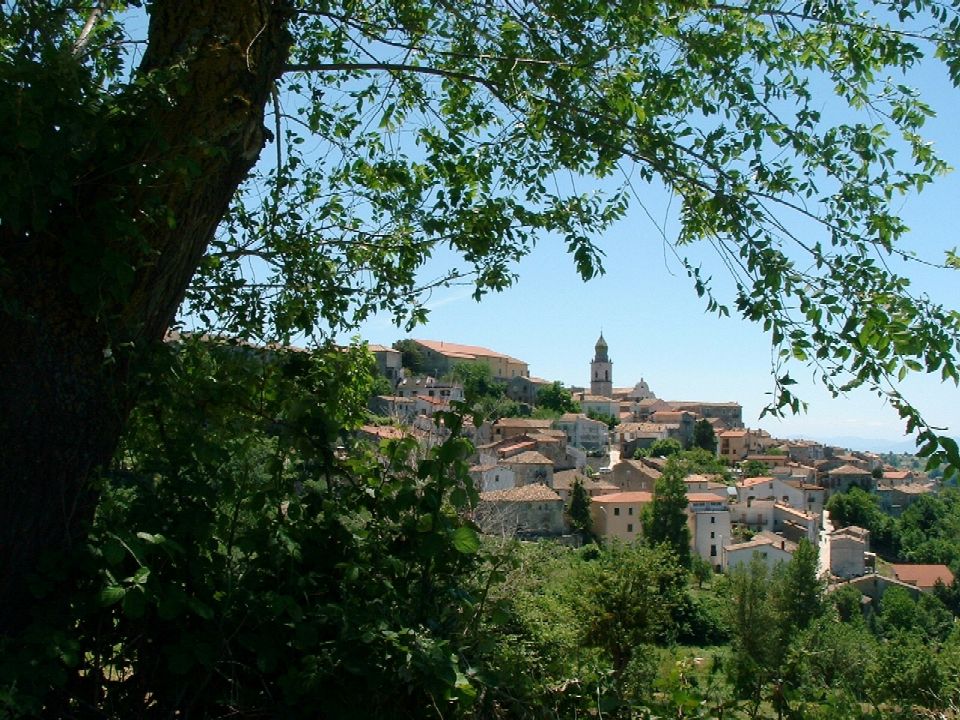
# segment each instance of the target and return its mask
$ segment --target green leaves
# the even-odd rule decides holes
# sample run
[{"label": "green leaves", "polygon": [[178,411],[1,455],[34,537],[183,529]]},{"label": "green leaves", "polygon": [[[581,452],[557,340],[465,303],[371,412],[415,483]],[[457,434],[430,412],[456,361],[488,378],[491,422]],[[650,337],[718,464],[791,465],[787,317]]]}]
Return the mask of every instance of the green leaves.
[{"label": "green leaves", "polygon": [[463,526],[458,528],[453,532],[452,539],[454,548],[459,552],[468,555],[474,554],[479,550],[480,542],[477,532],[472,527]]}]

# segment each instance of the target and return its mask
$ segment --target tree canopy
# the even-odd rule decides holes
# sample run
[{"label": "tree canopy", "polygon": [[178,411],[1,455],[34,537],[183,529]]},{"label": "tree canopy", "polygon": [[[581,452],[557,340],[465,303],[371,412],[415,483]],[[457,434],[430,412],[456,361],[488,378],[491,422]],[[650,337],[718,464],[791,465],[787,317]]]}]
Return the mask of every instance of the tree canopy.
[{"label": "tree canopy", "polygon": [[[709,273],[684,260],[695,290],[717,314],[738,313],[769,331],[774,347],[773,413],[801,409],[787,364],[805,362],[833,393],[863,386],[883,395],[899,411],[931,461],[960,465],[956,442],[938,435],[896,384],[913,371],[957,382],[960,315],[912,289],[899,264],[913,261],[899,243],[906,230],[896,211],[899,197],[919,190],[947,169],[921,131],[932,110],[908,85],[910,72],[934,58],[943,62],[954,85],[960,80],[960,25],[955,7],[929,1],[789,5],[778,0],[704,5],[679,2],[508,3],[389,0],[380,3],[228,0],[78,3],[54,0],[0,5],[0,123],[7,133],[0,156],[0,316],[9,341],[0,350],[0,438],[7,460],[0,486],[0,603],[26,604],[22,578],[42,549],[68,547],[93,517],[98,493],[89,480],[113,455],[133,403],[150,379],[147,355],[177,318],[250,340],[279,341],[348,329],[378,311],[409,325],[425,319],[427,292],[441,284],[472,282],[477,298],[514,282],[517,260],[546,238],[563,242],[582,278],[602,272],[601,235],[639,198],[642,183],[661,182],[677,200],[681,229],[668,242],[682,259],[694,242],[712,246],[731,275],[730,295],[715,295]],[[422,270],[443,248],[459,258],[436,276]],[[835,113],[823,100],[831,91],[841,101]],[[597,191],[581,191],[584,177],[598,180]],[[960,266],[950,253],[933,264]],[[11,610],[0,623],[17,623]]]}]

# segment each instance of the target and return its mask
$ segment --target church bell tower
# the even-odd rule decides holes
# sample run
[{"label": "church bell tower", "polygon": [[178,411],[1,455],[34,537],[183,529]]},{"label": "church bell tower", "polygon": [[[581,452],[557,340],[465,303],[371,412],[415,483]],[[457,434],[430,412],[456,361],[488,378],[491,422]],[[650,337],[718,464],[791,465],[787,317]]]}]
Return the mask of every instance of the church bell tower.
[{"label": "church bell tower", "polygon": [[592,395],[612,397],[612,363],[608,355],[608,346],[601,332],[600,336],[595,346],[595,356],[591,363],[591,381],[590,390]]}]

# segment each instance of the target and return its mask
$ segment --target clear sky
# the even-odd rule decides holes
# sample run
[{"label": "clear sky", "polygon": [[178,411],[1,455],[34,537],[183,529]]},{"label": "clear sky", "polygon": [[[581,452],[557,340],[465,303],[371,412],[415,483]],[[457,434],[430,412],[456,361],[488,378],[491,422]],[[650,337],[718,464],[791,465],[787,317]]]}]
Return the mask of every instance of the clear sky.
[{"label": "clear sky", "polygon": [[[773,391],[770,342],[759,327],[737,317],[721,318],[708,314],[680,265],[662,239],[661,228],[671,237],[678,229],[662,189],[640,189],[647,212],[635,206],[626,219],[597,241],[605,253],[606,274],[588,283],[581,282],[561,242],[545,240],[518,266],[519,280],[513,288],[475,303],[469,287],[436,290],[427,304],[431,311],[428,323],[408,334],[380,317],[365,324],[359,334],[366,341],[388,345],[405,336],[485,346],[527,361],[532,375],[573,385],[586,385],[594,344],[602,328],[614,363],[614,385],[627,387],[644,378],[658,397],[671,400],[737,401],[743,405],[745,423],[783,437],[817,437],[854,436],[894,441],[904,439],[904,427],[896,413],[879,398],[864,390],[836,400],[810,380],[813,371],[799,364],[790,368],[801,398],[809,402],[809,412],[780,421],[757,418]],[[901,214],[912,230],[906,244],[925,259],[942,263],[945,249],[958,246],[960,176],[956,171],[919,195],[902,200]],[[951,165],[960,168],[960,141],[956,137],[956,116],[960,106],[960,93],[932,72],[924,77],[923,94],[936,106],[939,116],[928,125],[928,134]],[[916,377],[903,386],[906,396],[926,413],[929,419],[960,436],[960,390],[935,378]],[[917,287],[951,308],[960,308],[960,272],[927,271],[914,264],[909,272]],[[707,252],[698,252],[707,270],[719,278],[723,272]]]}]

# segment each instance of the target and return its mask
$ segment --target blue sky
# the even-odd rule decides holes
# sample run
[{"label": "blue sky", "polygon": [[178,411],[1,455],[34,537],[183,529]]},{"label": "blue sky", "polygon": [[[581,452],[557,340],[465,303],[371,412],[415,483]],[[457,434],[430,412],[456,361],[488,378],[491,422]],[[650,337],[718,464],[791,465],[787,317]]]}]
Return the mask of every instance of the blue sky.
[{"label": "blue sky", "polygon": [[[898,414],[868,390],[835,399],[811,380],[812,371],[800,364],[791,367],[791,375],[798,380],[798,395],[809,403],[808,413],[778,421],[757,418],[773,391],[770,342],[759,327],[737,317],[721,318],[707,314],[678,261],[672,257],[660,230],[673,237],[678,227],[669,210],[669,199],[658,187],[640,188],[646,210],[635,206],[627,218],[597,241],[605,253],[606,274],[588,283],[581,282],[561,242],[545,240],[518,267],[519,280],[513,288],[475,303],[469,287],[437,290],[426,304],[432,309],[428,323],[408,334],[383,317],[364,324],[359,335],[369,342],[387,344],[408,336],[485,346],[527,360],[534,375],[575,385],[586,384],[594,344],[602,328],[614,363],[614,385],[629,386],[643,378],[660,398],[679,400],[740,401],[746,423],[784,437],[854,436],[894,441],[905,438]],[[960,176],[955,171],[916,197],[903,198],[896,206],[912,231],[905,245],[927,260],[943,262],[944,250],[958,246]],[[960,91],[949,86],[935,70],[926,70],[920,81],[924,96],[935,106],[939,116],[928,124],[927,134],[953,168],[960,167],[960,142],[956,137],[955,117],[960,107]],[[935,378],[911,377],[901,389],[935,423],[960,435],[960,390]],[[960,272],[928,271],[915,264],[907,271],[916,289],[953,308],[960,307]],[[707,249],[693,252],[722,284],[722,271]],[[441,256],[438,267],[450,260]]]}]

